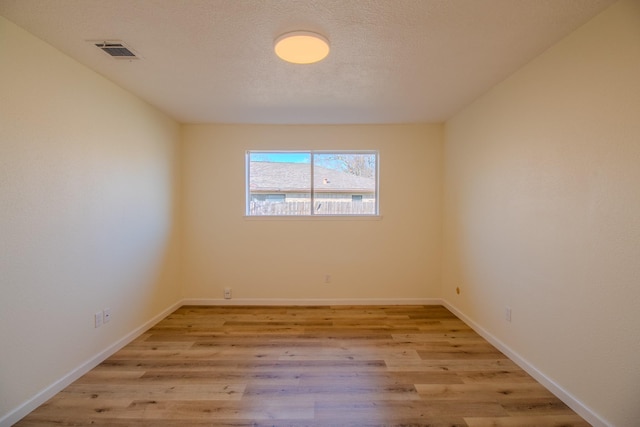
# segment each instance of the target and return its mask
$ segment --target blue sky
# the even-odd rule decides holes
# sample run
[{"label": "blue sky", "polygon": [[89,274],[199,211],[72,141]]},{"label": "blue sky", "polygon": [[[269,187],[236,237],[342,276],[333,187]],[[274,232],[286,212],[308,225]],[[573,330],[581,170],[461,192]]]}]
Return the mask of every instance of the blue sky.
[{"label": "blue sky", "polygon": [[302,153],[288,152],[284,153],[270,152],[251,152],[250,155],[250,160],[253,161],[279,162],[290,163],[310,163],[310,157],[311,157],[309,153]]}]

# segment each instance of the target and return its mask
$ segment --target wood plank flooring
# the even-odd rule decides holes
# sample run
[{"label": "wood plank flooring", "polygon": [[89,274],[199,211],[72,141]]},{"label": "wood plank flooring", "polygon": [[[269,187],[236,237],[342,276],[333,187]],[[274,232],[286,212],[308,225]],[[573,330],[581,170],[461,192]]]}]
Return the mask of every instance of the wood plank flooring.
[{"label": "wood plank flooring", "polygon": [[536,381],[442,306],[220,307],[185,306],[179,309],[20,421],[16,426],[76,426],[83,425],[116,426],[455,426],[479,427],[500,426],[561,427],[589,425]]}]

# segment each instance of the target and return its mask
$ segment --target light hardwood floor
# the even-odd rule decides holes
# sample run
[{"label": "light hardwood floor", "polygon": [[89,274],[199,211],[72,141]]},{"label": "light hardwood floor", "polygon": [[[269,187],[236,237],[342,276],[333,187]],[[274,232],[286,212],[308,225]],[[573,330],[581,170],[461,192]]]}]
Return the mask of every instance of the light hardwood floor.
[{"label": "light hardwood floor", "polygon": [[220,307],[186,306],[182,307],[23,419],[17,426],[82,425],[125,426],[458,426],[478,427],[499,426],[561,427],[589,425],[531,377],[442,306]]}]

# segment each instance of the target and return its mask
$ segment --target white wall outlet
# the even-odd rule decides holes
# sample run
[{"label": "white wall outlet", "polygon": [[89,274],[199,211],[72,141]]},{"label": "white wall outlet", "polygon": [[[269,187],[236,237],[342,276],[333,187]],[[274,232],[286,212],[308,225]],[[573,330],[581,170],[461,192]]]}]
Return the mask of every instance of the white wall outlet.
[{"label": "white wall outlet", "polygon": [[94,327],[97,328],[103,325],[103,313],[101,310],[100,312],[96,312],[94,315]]},{"label": "white wall outlet", "polygon": [[231,288],[224,288],[224,299],[231,299],[232,297],[232,293]]},{"label": "white wall outlet", "polygon": [[324,283],[328,284],[331,283],[331,275],[327,274],[325,274],[324,279]]},{"label": "white wall outlet", "polygon": [[104,309],[103,310],[103,323],[108,323],[111,319],[111,310],[110,308],[106,308]]},{"label": "white wall outlet", "polygon": [[507,307],[509,306],[505,307],[505,319],[507,322],[511,322],[511,318],[512,312],[511,307]]}]

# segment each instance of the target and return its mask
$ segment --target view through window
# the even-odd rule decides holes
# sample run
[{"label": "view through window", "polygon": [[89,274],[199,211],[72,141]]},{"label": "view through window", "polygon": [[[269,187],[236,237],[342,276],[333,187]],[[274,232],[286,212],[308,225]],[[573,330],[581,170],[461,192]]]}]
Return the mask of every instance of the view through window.
[{"label": "view through window", "polygon": [[248,151],[246,158],[247,183],[246,194],[246,215],[251,216],[304,216],[319,215],[323,216],[360,215],[378,215],[378,152],[372,151]]}]

